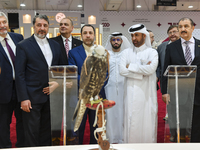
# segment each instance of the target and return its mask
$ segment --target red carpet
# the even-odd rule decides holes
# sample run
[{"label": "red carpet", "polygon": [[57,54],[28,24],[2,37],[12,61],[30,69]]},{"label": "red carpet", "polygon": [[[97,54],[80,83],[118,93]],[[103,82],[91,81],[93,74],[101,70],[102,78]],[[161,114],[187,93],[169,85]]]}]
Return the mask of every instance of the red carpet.
[{"label": "red carpet", "polygon": [[[162,100],[161,94],[159,89],[157,93],[158,97],[158,121],[157,138],[157,142],[160,143],[164,143],[164,134],[165,120],[164,122],[163,117],[165,117],[166,110],[166,106],[164,102]],[[16,139],[16,130],[15,126],[16,124],[16,120],[13,114],[13,117],[12,122],[10,126],[11,130],[11,134],[10,135],[11,137],[12,147],[15,147]],[[90,136],[89,138],[90,132],[89,128],[89,124],[87,121],[86,126],[84,137],[83,144],[89,144],[89,140]]]},{"label": "red carpet", "polygon": [[160,89],[157,91],[158,110],[158,121],[157,136],[157,143],[164,143],[164,137],[165,125],[165,121],[162,119],[165,117],[166,113],[166,105],[162,100],[162,95]]}]

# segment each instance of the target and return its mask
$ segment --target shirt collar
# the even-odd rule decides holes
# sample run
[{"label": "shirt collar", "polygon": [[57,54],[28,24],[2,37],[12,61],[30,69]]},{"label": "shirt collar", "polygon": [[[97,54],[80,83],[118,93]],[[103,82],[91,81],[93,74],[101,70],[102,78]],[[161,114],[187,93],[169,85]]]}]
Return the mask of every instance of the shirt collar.
[{"label": "shirt collar", "polygon": [[37,42],[42,42],[43,43],[47,42],[47,38],[46,37],[42,39],[40,38],[38,38],[34,33],[34,36]]},{"label": "shirt collar", "polygon": [[[194,38],[192,36],[191,39],[190,38],[189,43],[194,43]],[[181,43],[184,44],[186,44],[183,42],[187,41],[185,39],[181,38]]]},{"label": "shirt collar", "polygon": [[[11,40],[11,38],[9,34],[7,33],[6,37],[5,38],[8,38],[6,39]],[[0,42],[2,42],[4,40],[4,37],[0,36]]]},{"label": "shirt collar", "polygon": [[143,45],[139,47],[135,47],[136,52],[142,51],[146,49],[147,48],[146,44],[143,44]]},{"label": "shirt collar", "polygon": [[[70,34],[70,38],[69,36],[68,41],[72,42],[70,41],[72,41],[72,36]],[[61,35],[62,38],[65,43],[66,39],[65,37]]]},{"label": "shirt collar", "polygon": [[90,54],[92,54],[92,52],[91,47],[88,46],[83,43],[83,46],[86,51]]}]

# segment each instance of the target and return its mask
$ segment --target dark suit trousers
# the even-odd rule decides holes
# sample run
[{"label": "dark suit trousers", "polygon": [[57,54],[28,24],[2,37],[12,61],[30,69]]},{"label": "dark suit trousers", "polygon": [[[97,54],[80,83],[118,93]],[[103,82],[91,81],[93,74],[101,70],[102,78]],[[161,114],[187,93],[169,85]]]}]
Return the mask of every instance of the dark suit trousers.
[{"label": "dark suit trousers", "polygon": [[200,140],[200,106],[196,105],[194,105],[193,110],[192,126],[191,137],[191,142],[198,142],[199,144]]},{"label": "dark suit trousers", "polygon": [[79,133],[79,144],[83,144],[84,130],[85,132],[85,126],[87,119],[87,114],[89,118],[90,130],[90,144],[97,144],[97,141],[94,136],[94,131],[97,127],[98,126],[94,127],[93,126],[95,118],[96,112],[97,111],[93,110],[87,108],[83,117],[83,119],[78,131]]},{"label": "dark suit trousers", "polygon": [[50,106],[49,99],[47,102],[40,104],[31,104],[32,108],[30,112],[23,112],[22,114],[25,132],[25,146],[32,146],[30,147],[39,146],[50,146],[51,144],[51,133],[50,114]]},{"label": "dark suit trousers", "polygon": [[13,82],[13,87],[11,101],[8,103],[4,104],[0,104],[0,148],[11,148],[12,146],[10,139],[10,123],[11,125],[13,111],[14,111],[16,119],[16,124],[17,140],[16,147],[23,147],[24,145],[24,133],[22,119],[22,111],[20,108],[20,103],[18,103],[16,93],[15,82]]}]

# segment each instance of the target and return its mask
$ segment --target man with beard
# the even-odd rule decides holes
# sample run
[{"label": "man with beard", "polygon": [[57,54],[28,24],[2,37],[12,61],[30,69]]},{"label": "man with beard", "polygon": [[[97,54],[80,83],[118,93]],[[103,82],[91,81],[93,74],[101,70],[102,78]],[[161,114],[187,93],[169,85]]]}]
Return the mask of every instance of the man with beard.
[{"label": "man with beard", "polygon": [[[105,49],[107,49],[110,55],[109,61],[109,65],[110,69],[108,82],[106,86],[105,87],[105,91],[106,97],[108,100],[112,100],[116,102],[116,105],[111,109],[106,110],[106,114],[107,120],[106,126],[107,130],[106,133],[110,143],[123,143],[123,110],[124,112],[123,105],[124,85],[124,76],[119,75],[119,68],[121,55],[123,50],[130,47],[131,46],[127,38],[120,33],[119,32],[115,32],[110,35],[109,36],[106,44]],[[115,120],[118,120],[118,123],[116,124]]]},{"label": "man with beard", "polygon": [[70,50],[76,47],[81,45],[82,43],[83,42],[79,40],[72,37],[71,32],[72,32],[74,27],[73,28],[73,23],[71,19],[69,18],[63,18],[60,22],[59,30],[61,35],[56,37],[52,38],[53,39],[59,43],[61,48],[62,56],[62,57],[66,64],[67,62],[68,64],[68,54],[69,50]]},{"label": "man with beard", "polygon": [[0,65],[0,116],[0,149],[3,148],[11,148],[12,144],[10,140],[10,126],[12,118],[13,111],[15,112],[16,122],[17,140],[16,147],[20,147],[24,146],[24,133],[22,119],[22,110],[20,110],[20,104],[17,99],[15,81],[15,72],[14,63],[15,65],[16,44],[22,40],[23,40],[23,36],[19,34],[8,32],[9,29],[8,20],[7,16],[2,12],[0,12]]},{"label": "man with beard", "polygon": [[[81,29],[81,35],[83,42],[83,44],[69,51],[69,60],[68,58],[69,65],[76,65],[78,68],[78,88],[80,79],[81,71],[82,66],[87,56],[92,55],[92,50],[90,49],[94,42],[95,32],[95,30],[93,26],[89,24],[85,24]],[[94,144],[97,143],[97,142],[94,136],[94,131],[96,128],[97,127],[93,127],[93,125],[95,118],[95,110],[92,110],[87,108],[83,117],[82,122],[80,126],[78,131],[79,133],[79,144],[83,144],[83,138],[84,134],[85,126],[87,119],[87,114],[89,118],[90,130],[90,144]],[[105,94],[104,89],[103,87],[100,93],[100,95],[104,98],[105,98]]]},{"label": "man with beard", "polygon": [[[192,117],[191,138],[191,142],[200,142],[200,129],[199,131],[200,123],[200,118],[199,120],[200,112],[200,77],[199,79],[200,73],[199,75],[200,69],[199,71],[200,65],[200,41],[196,39],[192,36],[192,32],[193,32],[195,27],[194,24],[193,20],[190,18],[184,17],[179,20],[178,25],[179,33],[181,38],[172,43],[168,45],[167,45],[165,57],[164,68],[164,72],[168,66],[171,65],[195,65],[197,66],[197,70],[195,88],[194,99],[190,98],[193,93],[183,92],[179,94],[180,114],[180,140],[184,142],[186,141],[186,133],[188,129],[188,124],[191,124],[187,120],[189,116],[192,113]],[[168,78],[163,76],[162,79],[162,98],[164,102],[168,104],[170,101],[170,104],[174,103],[175,106],[175,100],[169,98],[169,94],[167,94]],[[193,108],[193,112],[189,113],[188,111],[189,107]],[[183,88],[189,91],[190,89],[186,89],[186,87]]]},{"label": "man with beard", "polygon": [[156,70],[158,63],[158,55],[155,49],[151,48],[151,44],[149,34],[146,28],[143,24],[137,24],[130,27],[127,31],[131,34],[132,38],[133,47],[127,49],[123,51],[121,58],[120,65],[120,75],[125,76],[124,91],[124,143],[155,143],[157,140],[157,98],[156,75]]},{"label": "man with beard", "polygon": [[40,14],[41,15],[36,15],[33,19],[34,35],[22,41],[17,45],[16,50],[16,61],[15,66],[16,72],[16,81],[18,101],[21,102],[22,115],[23,119],[23,123],[25,131],[25,146],[51,146],[51,139],[50,108],[49,95],[43,93],[43,88],[48,87],[48,83],[49,79],[48,74],[48,69],[50,66],[62,64],[61,60],[61,53],[59,44],[53,40],[46,37],[49,27],[49,21],[47,16]]}]

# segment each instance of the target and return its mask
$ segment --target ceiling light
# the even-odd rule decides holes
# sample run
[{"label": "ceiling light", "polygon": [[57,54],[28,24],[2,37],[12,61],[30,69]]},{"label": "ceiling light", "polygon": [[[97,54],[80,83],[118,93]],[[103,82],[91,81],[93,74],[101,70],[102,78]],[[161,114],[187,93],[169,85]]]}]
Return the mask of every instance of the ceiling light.
[{"label": "ceiling light", "polygon": [[81,5],[77,5],[77,7],[81,8],[83,6]]},{"label": "ceiling light", "polygon": [[138,5],[135,7],[140,8],[141,8],[141,5]]},{"label": "ceiling light", "polygon": [[189,8],[193,8],[193,6],[191,5],[189,6],[187,7]]},{"label": "ceiling light", "polygon": [[27,6],[23,3],[21,3],[20,6],[24,7]]}]

